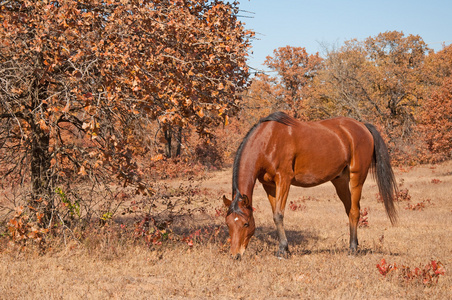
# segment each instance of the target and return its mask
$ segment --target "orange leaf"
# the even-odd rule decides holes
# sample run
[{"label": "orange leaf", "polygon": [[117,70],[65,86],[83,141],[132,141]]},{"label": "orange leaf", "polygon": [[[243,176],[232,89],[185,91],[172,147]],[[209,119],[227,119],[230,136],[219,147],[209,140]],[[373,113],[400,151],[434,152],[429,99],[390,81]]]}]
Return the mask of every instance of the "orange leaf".
[{"label": "orange leaf", "polygon": [[80,168],[79,173],[78,171],[78,175],[86,176],[87,174],[87,173],[84,166],[82,165]]}]

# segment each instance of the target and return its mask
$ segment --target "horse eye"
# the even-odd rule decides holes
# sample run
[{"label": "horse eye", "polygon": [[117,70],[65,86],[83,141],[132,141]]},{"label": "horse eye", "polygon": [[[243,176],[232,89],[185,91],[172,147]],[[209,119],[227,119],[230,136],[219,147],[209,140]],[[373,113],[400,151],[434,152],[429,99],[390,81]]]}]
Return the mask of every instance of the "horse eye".
[{"label": "horse eye", "polygon": [[249,223],[246,223],[242,226],[246,227],[249,227]]}]

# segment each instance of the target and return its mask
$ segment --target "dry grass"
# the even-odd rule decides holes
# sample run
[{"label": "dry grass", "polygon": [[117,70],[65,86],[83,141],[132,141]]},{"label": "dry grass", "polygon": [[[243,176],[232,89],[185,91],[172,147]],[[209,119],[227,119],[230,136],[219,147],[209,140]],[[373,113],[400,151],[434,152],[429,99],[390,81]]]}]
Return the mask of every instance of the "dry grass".
[{"label": "dry grass", "polygon": [[[370,177],[366,183],[361,207],[369,209],[368,227],[359,229],[360,253],[355,256],[348,256],[348,229],[347,218],[331,184],[309,189],[292,188],[289,201],[303,204],[303,208],[295,211],[286,208],[285,224],[293,257],[282,261],[274,256],[277,244],[270,207],[260,186],[256,188],[254,203],[257,229],[244,258],[239,262],[230,259],[223,244],[225,237],[213,242],[204,242],[190,247],[185,243],[177,241],[158,246],[149,247],[104,235],[85,240],[80,244],[74,241],[52,248],[44,256],[31,251],[22,251],[4,246],[0,258],[0,298],[5,299],[163,299],[172,298],[259,299],[290,298],[323,299],[327,298],[388,299],[452,299],[452,203],[450,196],[452,177],[452,162],[435,167],[425,166],[396,171],[397,180],[409,191],[413,205],[429,199],[423,210],[406,210],[408,202],[399,202],[399,225],[392,227],[384,212],[383,204],[376,201],[377,188]],[[230,190],[230,170],[215,173],[203,185],[216,195],[207,206],[206,213],[196,215],[194,219],[187,219],[176,224],[174,230],[190,232],[196,229],[196,221],[206,225],[218,225],[223,223],[222,218],[214,216],[214,208],[220,206],[222,193]],[[445,275],[440,277],[438,283],[428,286],[419,281],[405,281],[395,272],[384,278],[375,267],[383,257],[387,262],[413,267],[424,266],[432,260],[441,261],[446,269]]]}]

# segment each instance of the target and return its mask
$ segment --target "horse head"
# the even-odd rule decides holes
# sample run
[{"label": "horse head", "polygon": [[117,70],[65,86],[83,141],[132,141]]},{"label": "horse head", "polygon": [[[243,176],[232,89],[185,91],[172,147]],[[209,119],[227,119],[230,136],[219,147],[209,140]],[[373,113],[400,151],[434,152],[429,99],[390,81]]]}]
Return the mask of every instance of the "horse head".
[{"label": "horse head", "polygon": [[229,209],[226,218],[226,223],[228,226],[231,243],[231,254],[233,258],[240,260],[249,242],[255,231],[255,224],[253,214],[253,210],[249,198],[245,195],[239,195],[237,201],[232,201],[223,196],[223,202]]}]

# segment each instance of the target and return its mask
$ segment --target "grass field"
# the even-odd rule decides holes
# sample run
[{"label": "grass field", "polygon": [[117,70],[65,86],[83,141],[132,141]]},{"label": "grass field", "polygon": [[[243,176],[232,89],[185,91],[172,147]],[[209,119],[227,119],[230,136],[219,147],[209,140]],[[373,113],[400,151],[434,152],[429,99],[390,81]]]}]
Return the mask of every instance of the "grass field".
[{"label": "grass field", "polygon": [[[149,247],[142,243],[128,243],[123,239],[115,239],[116,235],[102,234],[80,241],[69,238],[40,255],[35,251],[19,250],[3,242],[0,255],[0,299],[179,299],[185,298],[246,299],[341,299],[345,298],[364,299],[452,299],[452,162],[434,166],[422,166],[395,170],[400,190],[407,192],[411,199],[398,202],[399,223],[392,227],[385,214],[383,204],[377,202],[377,188],[372,178],[367,179],[360,207],[369,211],[363,227],[358,229],[359,253],[355,256],[348,256],[348,219],[331,183],[308,189],[292,187],[288,202],[292,201],[292,207],[286,207],[285,226],[292,255],[289,259],[278,259],[274,255],[278,245],[269,203],[261,186],[257,185],[254,198],[255,215],[257,228],[243,259],[235,262],[229,256],[223,217],[215,215],[215,209],[220,207],[223,193],[230,193],[231,169],[210,174],[209,178],[201,183],[211,200],[202,204],[206,209],[190,217],[182,218],[173,224],[173,231],[188,235],[200,229],[200,235],[208,235],[210,228],[220,229],[215,239],[196,242],[191,246],[185,241],[173,241]],[[444,273],[437,282],[413,273],[417,266],[421,273],[432,260],[442,262]],[[398,268],[383,276],[376,267],[382,260]]]}]

